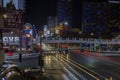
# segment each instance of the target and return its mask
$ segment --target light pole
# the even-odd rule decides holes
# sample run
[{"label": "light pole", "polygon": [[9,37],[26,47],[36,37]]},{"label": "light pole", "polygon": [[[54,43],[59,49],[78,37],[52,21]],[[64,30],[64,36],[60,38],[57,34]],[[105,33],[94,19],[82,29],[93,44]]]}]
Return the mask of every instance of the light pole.
[{"label": "light pole", "polygon": [[13,36],[14,32],[12,31],[11,31],[12,43],[14,46],[14,37]]},{"label": "light pole", "polygon": [[40,77],[42,80],[43,75],[42,74],[42,70],[44,63],[43,57],[42,44],[42,37],[43,31],[39,31],[40,41],[40,54],[38,58],[39,62],[38,60],[40,68]]},{"label": "light pole", "polygon": [[22,68],[22,62],[21,64],[22,60],[22,31],[20,31],[19,34],[20,42],[19,40],[20,51],[19,56],[19,60],[21,68]]},{"label": "light pole", "polygon": [[[94,48],[95,50],[94,46],[95,48],[94,37],[93,39],[93,46],[91,43],[92,47],[91,48],[93,49],[91,49],[94,53]],[[94,34],[94,33],[89,34],[93,37],[95,35]]]}]

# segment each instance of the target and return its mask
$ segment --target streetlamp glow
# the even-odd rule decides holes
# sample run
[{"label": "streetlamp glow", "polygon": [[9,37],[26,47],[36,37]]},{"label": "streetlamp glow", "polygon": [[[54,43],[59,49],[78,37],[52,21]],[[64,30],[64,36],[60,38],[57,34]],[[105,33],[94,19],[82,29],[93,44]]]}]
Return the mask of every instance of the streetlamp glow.
[{"label": "streetlamp glow", "polygon": [[6,19],[8,16],[5,14],[2,16]]},{"label": "streetlamp glow", "polygon": [[68,25],[68,22],[63,23],[66,25]]},{"label": "streetlamp glow", "polygon": [[11,34],[13,34],[13,31],[11,31]]}]

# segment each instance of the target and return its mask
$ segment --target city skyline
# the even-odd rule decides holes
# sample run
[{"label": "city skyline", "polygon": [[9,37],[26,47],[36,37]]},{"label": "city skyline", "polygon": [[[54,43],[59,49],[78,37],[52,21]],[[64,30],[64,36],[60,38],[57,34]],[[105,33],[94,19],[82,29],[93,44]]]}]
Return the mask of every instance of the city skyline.
[{"label": "city skyline", "polygon": [[[25,21],[30,23],[33,24],[38,25],[36,26],[45,25],[47,24],[47,20],[49,16],[56,17],[57,15],[57,4],[58,0],[53,0],[39,1],[37,0],[34,2],[30,0],[26,0],[26,8],[25,17]],[[81,15],[81,0],[74,0],[76,1],[72,1],[72,11],[73,9],[72,15],[73,27],[80,27],[81,23],[80,25]]]}]

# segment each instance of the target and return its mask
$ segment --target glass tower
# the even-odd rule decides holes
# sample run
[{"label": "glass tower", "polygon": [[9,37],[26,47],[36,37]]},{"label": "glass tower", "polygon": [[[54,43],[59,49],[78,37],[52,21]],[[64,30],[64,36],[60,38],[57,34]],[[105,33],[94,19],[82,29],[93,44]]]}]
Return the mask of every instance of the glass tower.
[{"label": "glass tower", "polygon": [[107,16],[106,18],[107,14],[107,4],[104,2],[99,2],[101,3],[95,2],[84,2],[83,6],[82,15],[83,16],[82,21],[83,31],[86,32],[90,33],[93,32],[102,32],[106,29],[104,28],[107,28],[108,21],[107,20]]},{"label": "glass tower", "polygon": [[62,23],[60,22],[64,23],[67,22],[69,27],[73,26],[72,25],[72,0],[60,0],[58,1],[58,5],[57,12],[58,10],[57,15],[58,19],[58,23]]},{"label": "glass tower", "polygon": [[83,1],[82,12],[82,28],[84,32],[89,33],[93,33],[97,34],[95,33],[99,34],[106,33],[110,33],[114,31],[114,32],[118,32],[119,31],[120,17],[120,4],[118,0],[118,3],[112,3],[108,1],[98,2],[91,2],[93,1],[89,2],[85,1],[84,3]]},{"label": "glass tower", "polygon": [[113,34],[120,31],[119,25],[120,27],[120,1],[114,1],[116,0],[112,1],[109,1],[109,27],[111,32],[113,32]]}]

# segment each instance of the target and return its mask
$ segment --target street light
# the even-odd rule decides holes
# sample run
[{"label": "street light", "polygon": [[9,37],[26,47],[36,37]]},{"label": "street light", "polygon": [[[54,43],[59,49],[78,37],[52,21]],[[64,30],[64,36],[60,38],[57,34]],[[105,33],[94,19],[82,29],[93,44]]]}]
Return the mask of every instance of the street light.
[{"label": "street light", "polygon": [[8,17],[7,14],[4,14],[3,17],[5,19],[9,18]]},{"label": "street light", "polygon": [[68,22],[64,22],[64,25],[67,26],[68,24]]}]

